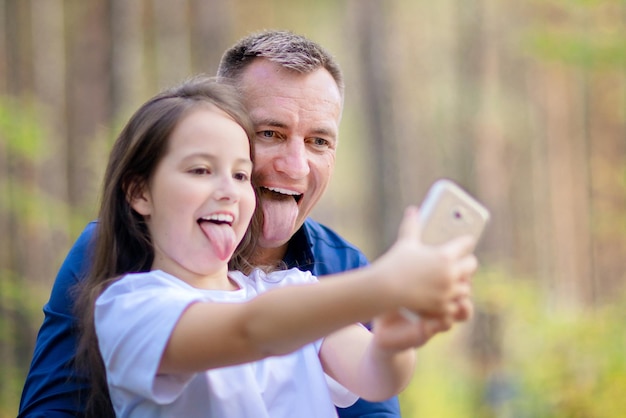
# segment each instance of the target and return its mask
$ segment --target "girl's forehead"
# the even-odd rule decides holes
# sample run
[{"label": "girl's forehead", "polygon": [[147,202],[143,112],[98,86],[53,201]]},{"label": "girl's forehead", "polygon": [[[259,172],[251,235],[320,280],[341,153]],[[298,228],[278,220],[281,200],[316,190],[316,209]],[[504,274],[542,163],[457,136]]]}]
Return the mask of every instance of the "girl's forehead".
[{"label": "girl's forehead", "polygon": [[190,110],[179,122],[170,135],[169,140],[169,151],[173,152],[176,148],[220,149],[227,155],[240,153],[249,158],[250,150],[250,141],[243,127],[238,124],[231,116],[216,106],[208,104],[205,106],[197,106]]}]

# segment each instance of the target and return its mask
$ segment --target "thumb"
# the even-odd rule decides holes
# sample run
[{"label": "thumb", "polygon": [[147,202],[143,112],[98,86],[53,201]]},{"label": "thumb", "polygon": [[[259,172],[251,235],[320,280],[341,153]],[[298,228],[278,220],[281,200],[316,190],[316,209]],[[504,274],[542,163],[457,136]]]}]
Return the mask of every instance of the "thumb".
[{"label": "thumb", "polygon": [[421,232],[421,225],[419,217],[419,212],[417,207],[413,206],[408,206],[405,210],[402,221],[399,228],[398,239],[412,239],[419,240]]}]

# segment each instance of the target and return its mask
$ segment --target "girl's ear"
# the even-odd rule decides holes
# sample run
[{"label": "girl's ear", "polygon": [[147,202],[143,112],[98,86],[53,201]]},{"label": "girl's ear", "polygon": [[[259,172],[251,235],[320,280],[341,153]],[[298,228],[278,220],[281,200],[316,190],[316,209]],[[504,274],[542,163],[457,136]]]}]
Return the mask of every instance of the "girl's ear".
[{"label": "girl's ear", "polygon": [[138,213],[143,216],[147,216],[151,214],[152,206],[151,197],[148,188],[144,185],[134,184],[128,188],[127,197],[130,206]]}]

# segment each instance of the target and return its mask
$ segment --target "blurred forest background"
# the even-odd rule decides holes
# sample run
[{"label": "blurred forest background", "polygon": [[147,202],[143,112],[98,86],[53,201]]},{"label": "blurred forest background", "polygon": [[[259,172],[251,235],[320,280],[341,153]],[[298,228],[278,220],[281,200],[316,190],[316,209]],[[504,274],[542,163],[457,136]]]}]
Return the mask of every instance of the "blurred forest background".
[{"label": "blurred forest background", "polygon": [[440,177],[453,178],[489,206],[494,216],[478,251],[482,266],[474,282],[477,313],[472,321],[438,337],[423,349],[412,385],[400,396],[404,417],[620,417],[626,415],[626,298],[624,293],[626,243],[626,0],[532,0],[512,2],[493,0],[317,0],[0,0],[0,335],[0,417],[14,417],[45,303],[61,261],[86,223],[95,217],[100,181],[110,145],[132,111],[148,97],[196,72],[215,73],[222,52],[244,34],[268,28],[289,29],[318,41],[335,55],[346,73],[347,94],[334,181],[313,217],[336,229],[374,259],[392,243],[404,205],[419,203],[431,182]]}]

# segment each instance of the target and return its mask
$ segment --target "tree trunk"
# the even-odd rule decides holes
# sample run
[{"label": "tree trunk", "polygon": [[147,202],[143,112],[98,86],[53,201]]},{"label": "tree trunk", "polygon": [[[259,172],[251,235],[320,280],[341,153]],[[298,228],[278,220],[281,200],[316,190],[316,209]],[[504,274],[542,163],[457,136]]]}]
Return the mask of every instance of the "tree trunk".
[{"label": "tree trunk", "polygon": [[153,0],[155,61],[157,71],[156,76],[158,89],[169,87],[180,82],[191,74],[190,34],[188,28],[187,14],[189,5],[187,0],[174,2],[169,0]]},{"label": "tree trunk", "polygon": [[374,250],[377,255],[387,248],[396,236],[398,224],[402,210],[399,206],[397,168],[397,140],[391,113],[392,103],[392,86],[387,65],[391,60],[389,56],[389,42],[387,38],[389,31],[386,18],[387,9],[383,3],[375,0],[360,0],[352,3],[355,20],[355,39],[357,43],[357,60],[361,69],[360,92],[363,100],[365,128],[362,146],[369,147],[372,160],[367,182],[371,197],[366,210],[369,220],[367,224],[372,237],[377,237]]},{"label": "tree trunk", "polygon": [[130,113],[142,102],[144,97],[149,97],[152,93],[145,76],[146,71],[144,45],[144,36],[146,32],[143,25],[144,1],[111,0],[110,4],[111,10],[111,104],[114,120],[126,121]]}]

